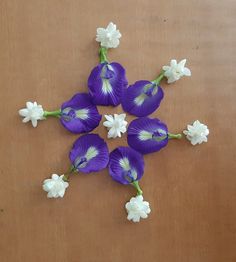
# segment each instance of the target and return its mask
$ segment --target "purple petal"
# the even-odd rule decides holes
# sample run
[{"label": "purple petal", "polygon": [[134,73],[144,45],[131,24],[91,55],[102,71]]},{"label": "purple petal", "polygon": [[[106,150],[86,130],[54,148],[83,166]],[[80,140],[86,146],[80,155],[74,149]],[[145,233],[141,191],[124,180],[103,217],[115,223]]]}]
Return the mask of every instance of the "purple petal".
[{"label": "purple petal", "polygon": [[133,148],[143,154],[145,154],[158,151],[162,148],[166,146],[168,142],[168,131],[167,126],[158,119],[157,118],[153,119],[147,117],[143,117],[134,120],[131,122],[128,128],[128,134],[127,139],[129,146]]},{"label": "purple petal", "polygon": [[77,171],[81,171],[85,173],[96,172],[106,168],[107,165],[109,160],[109,153],[108,148],[105,142],[99,135],[95,134],[85,134],[87,135],[83,135],[76,140],[69,154],[69,157],[73,166],[75,167]]},{"label": "purple petal", "polygon": [[144,169],[144,163],[143,156],[139,153],[133,149],[129,147],[118,147],[118,148],[111,152],[110,156],[109,165],[109,173],[114,180],[120,183],[125,184],[129,184],[135,181],[140,180],[143,175]]},{"label": "purple petal", "polygon": [[126,89],[124,91],[122,97],[122,106],[125,111],[129,113],[139,117],[146,116],[154,112],[159,106],[164,96],[164,95],[163,91],[161,87],[156,85],[156,84],[146,80],[140,80],[131,85]]},{"label": "purple petal", "polygon": [[124,88],[126,88],[128,83],[126,78],[126,74],[125,69],[118,63],[114,62],[109,64],[105,63],[100,64],[93,69],[88,79],[88,83],[89,91],[92,97],[94,104],[99,105],[109,105],[116,106],[121,103],[121,98]]},{"label": "purple petal", "polygon": [[75,95],[70,99],[70,100],[62,104],[61,109],[61,117],[60,119],[63,126],[68,130],[73,133],[80,133],[89,132],[96,128],[99,124],[102,116],[99,113],[96,107],[92,102],[91,96],[89,94],[83,93],[79,93]]}]

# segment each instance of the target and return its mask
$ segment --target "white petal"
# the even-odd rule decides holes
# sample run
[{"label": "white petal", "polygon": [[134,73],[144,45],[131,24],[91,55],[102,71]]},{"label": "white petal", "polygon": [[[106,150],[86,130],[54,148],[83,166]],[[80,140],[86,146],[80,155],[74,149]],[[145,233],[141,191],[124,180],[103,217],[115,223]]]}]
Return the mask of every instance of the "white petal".
[{"label": "white petal", "polygon": [[131,208],[131,204],[132,203],[128,202],[125,204],[125,208],[128,210]]},{"label": "white petal", "polygon": [[198,139],[197,139],[193,137],[191,140],[191,144],[193,145],[197,145],[198,143]]},{"label": "white petal", "polygon": [[133,222],[140,222],[140,216],[139,215],[135,215],[133,218]]},{"label": "white petal", "polygon": [[116,30],[113,34],[114,37],[117,38],[121,38],[122,36],[122,35],[119,30]]},{"label": "white petal", "polygon": [[32,125],[33,127],[37,127],[37,120],[35,119],[31,119]]},{"label": "white petal", "polygon": [[22,121],[24,123],[25,123],[30,121],[30,117],[29,116],[25,117]]},{"label": "white petal", "polygon": [[133,218],[133,212],[129,212],[127,218],[128,220],[132,220]]},{"label": "white petal", "polygon": [[164,66],[161,68],[165,71],[169,70],[170,68],[170,66]]},{"label": "white petal", "polygon": [[121,137],[121,133],[118,129],[116,132],[116,133],[118,137]]},{"label": "white petal", "polygon": [[186,59],[181,60],[178,64],[178,65],[180,68],[184,68],[184,67],[186,63]]},{"label": "white petal", "polygon": [[117,48],[120,42],[119,39],[113,39],[111,45],[110,43],[109,48]]},{"label": "white petal", "polygon": [[124,121],[125,117],[126,119],[126,115],[127,114],[123,113],[118,115],[116,114],[115,113],[115,117],[117,120]]},{"label": "white petal", "polygon": [[59,190],[58,195],[62,198],[63,197],[65,193],[65,189],[64,189],[60,191]]},{"label": "white petal", "polygon": [[177,64],[177,60],[173,59],[170,61],[170,66],[173,67],[175,67]]},{"label": "white petal", "polygon": [[104,115],[104,116],[108,121],[113,122],[114,120],[112,116],[113,115]]},{"label": "white petal", "polygon": [[167,83],[169,84],[175,82],[177,79],[173,77],[169,77],[171,78],[168,78]]},{"label": "white petal", "polygon": [[143,211],[140,212],[140,217],[144,219],[148,217],[148,215]]},{"label": "white petal", "polygon": [[32,102],[26,102],[26,106],[28,109],[32,109],[34,105]]},{"label": "white petal", "polygon": [[103,125],[106,127],[112,127],[113,125],[113,123],[109,121],[105,121],[104,123],[103,121]]},{"label": "white petal", "polygon": [[105,32],[107,31],[103,28],[97,28],[97,34],[100,35],[107,33]]},{"label": "white petal", "polygon": [[120,128],[120,132],[125,133],[127,130],[128,129],[124,126],[123,126]]},{"label": "white petal", "polygon": [[191,76],[191,73],[190,69],[189,69],[185,67],[183,72],[185,76]]},{"label": "white petal", "polygon": [[28,113],[28,109],[24,108],[25,109],[21,109],[18,111],[20,116],[26,117],[27,116],[29,112]]},{"label": "white petal", "polygon": [[51,176],[53,180],[56,180],[60,177],[56,174],[52,174],[52,176]]},{"label": "white petal", "polygon": [[49,191],[51,192],[48,192],[47,197],[50,198],[54,198],[54,196],[53,192]]},{"label": "white petal", "polygon": [[112,127],[109,131],[108,134],[108,138],[116,138],[117,137],[115,128]]},{"label": "white petal", "polygon": [[107,27],[106,30],[109,31],[115,31],[116,29],[116,25],[112,22],[110,22]]}]

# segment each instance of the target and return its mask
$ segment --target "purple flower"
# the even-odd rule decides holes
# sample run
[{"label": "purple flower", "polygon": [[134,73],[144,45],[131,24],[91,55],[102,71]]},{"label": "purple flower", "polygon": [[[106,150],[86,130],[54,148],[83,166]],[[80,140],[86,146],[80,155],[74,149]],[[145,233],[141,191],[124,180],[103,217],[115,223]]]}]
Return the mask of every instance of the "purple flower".
[{"label": "purple flower", "polygon": [[108,168],[109,166],[109,173],[114,180],[122,184],[131,184],[135,182],[136,181],[140,180],[143,175],[144,169],[144,163],[143,156],[139,153],[133,149],[129,147],[119,147],[110,153],[110,158]]},{"label": "purple flower", "polygon": [[126,89],[124,91],[122,97],[122,106],[125,111],[129,113],[139,117],[146,116],[154,112],[159,106],[164,96],[164,95],[163,91],[161,87],[157,85],[157,83],[145,80],[140,80],[131,85]]},{"label": "purple flower", "polygon": [[78,138],[75,142],[69,154],[69,157],[73,166],[75,170],[84,172],[85,173],[96,172],[106,168],[107,165],[109,161],[109,153],[108,148],[105,142],[99,135],[95,134],[85,134]]},{"label": "purple flower", "polygon": [[129,146],[133,148],[143,154],[145,154],[157,151],[166,146],[168,142],[168,129],[166,125],[158,119],[157,118],[153,119],[146,117],[141,117],[143,118],[136,119],[131,122],[128,128],[128,138],[127,138]]},{"label": "purple flower", "polygon": [[92,97],[94,104],[99,105],[109,105],[116,106],[121,103],[121,98],[124,88],[126,88],[128,84],[126,77],[126,73],[124,68],[120,64],[115,62],[111,63],[103,62],[105,63],[101,63],[93,69],[88,79],[88,83],[89,91]]},{"label": "purple flower", "polygon": [[102,116],[99,113],[96,107],[92,102],[91,96],[89,94],[83,93],[79,93],[75,95],[68,101],[63,103],[61,107],[61,111],[60,118],[62,125],[71,132],[74,133],[80,133],[89,132],[96,128],[99,124]]}]

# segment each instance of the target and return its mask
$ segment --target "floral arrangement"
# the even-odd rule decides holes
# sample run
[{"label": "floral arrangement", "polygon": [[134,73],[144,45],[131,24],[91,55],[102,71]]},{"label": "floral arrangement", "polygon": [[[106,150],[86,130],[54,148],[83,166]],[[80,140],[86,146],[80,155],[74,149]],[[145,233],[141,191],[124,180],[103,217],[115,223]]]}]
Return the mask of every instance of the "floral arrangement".
[{"label": "floral arrangement", "polygon": [[[43,110],[43,107],[35,102],[27,102],[25,108],[19,110],[19,114],[23,117],[23,123],[31,121],[33,127],[37,127],[38,120],[45,120],[50,117],[57,117],[65,129],[75,134],[83,134],[74,143],[69,153],[69,157],[71,165],[65,173],[61,175],[53,174],[50,178],[43,181],[43,190],[47,192],[47,198],[60,198],[64,197],[65,192],[69,185],[70,176],[74,173],[82,172],[88,174],[92,172],[97,172],[108,167],[109,174],[113,180],[124,185],[131,185],[136,189],[137,195],[133,197],[124,205],[128,215],[127,219],[135,222],[139,222],[141,218],[147,218],[151,210],[149,202],[143,200],[143,191],[140,186],[139,182],[144,174],[144,159],[143,155],[159,151],[167,145],[170,139],[182,139],[182,134],[173,134],[169,132],[166,124],[157,118],[151,118],[148,116],[159,107],[164,96],[164,92],[160,85],[161,81],[166,78],[169,85],[174,82],[185,76],[191,76],[191,71],[185,66],[186,59],[181,60],[179,63],[174,59],[170,61],[170,65],[163,66],[161,71],[157,77],[153,80],[139,80],[132,84],[128,85],[125,68],[117,62],[109,62],[107,55],[110,48],[117,48],[120,42],[121,34],[114,23],[110,22],[106,28],[97,28],[96,41],[100,43],[99,54],[99,64],[93,68],[88,78],[88,93],[77,93],[72,98],[61,105],[60,109],[51,112]],[[97,108],[98,105],[109,106],[116,106],[121,104],[124,111],[138,117],[130,123],[125,120],[126,114],[103,115],[106,120],[102,123],[108,130],[108,139],[114,139],[121,136],[127,132],[127,141],[129,146],[116,148],[110,154],[106,142],[97,134],[88,134],[100,124],[102,118]],[[187,125],[187,129],[182,132],[193,145],[200,144],[207,141],[207,137],[209,133],[208,127],[197,120],[191,125]]]}]

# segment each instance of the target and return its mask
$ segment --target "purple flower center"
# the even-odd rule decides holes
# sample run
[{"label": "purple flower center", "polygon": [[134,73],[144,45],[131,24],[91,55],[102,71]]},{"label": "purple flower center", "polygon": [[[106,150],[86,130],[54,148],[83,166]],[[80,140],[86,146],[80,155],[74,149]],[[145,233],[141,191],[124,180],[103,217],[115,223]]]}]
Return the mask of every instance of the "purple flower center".
[{"label": "purple flower center", "polygon": [[113,70],[109,69],[109,65],[107,64],[106,63],[102,69],[101,77],[104,79],[109,79],[113,78],[115,74]]},{"label": "purple flower center", "polygon": [[86,157],[82,157],[76,161],[75,162],[75,167],[78,168],[80,167],[87,162],[87,158]]},{"label": "purple flower center", "polygon": [[156,84],[153,84],[149,85],[149,84],[145,86],[144,89],[144,94],[145,94],[150,97],[154,95],[155,91],[156,91],[155,88],[157,88]]},{"label": "purple flower center", "polygon": [[132,170],[127,170],[129,171],[124,171],[123,173],[123,177],[130,183],[131,183],[135,180],[132,174]]},{"label": "purple flower center", "polygon": [[65,108],[62,112],[61,116],[62,116],[64,120],[69,121],[72,119],[76,118],[76,113],[74,109],[70,109],[69,112],[67,108]]},{"label": "purple flower center", "polygon": [[162,130],[161,131],[157,130],[153,132],[152,135],[152,139],[154,139],[156,141],[160,141],[164,140],[167,136],[165,132]]}]

